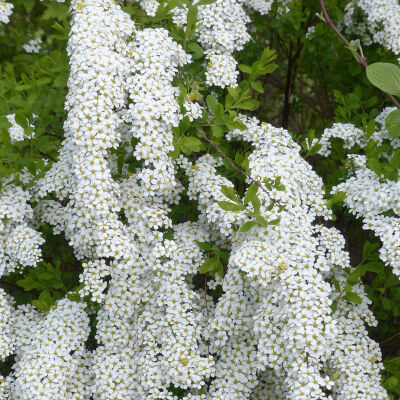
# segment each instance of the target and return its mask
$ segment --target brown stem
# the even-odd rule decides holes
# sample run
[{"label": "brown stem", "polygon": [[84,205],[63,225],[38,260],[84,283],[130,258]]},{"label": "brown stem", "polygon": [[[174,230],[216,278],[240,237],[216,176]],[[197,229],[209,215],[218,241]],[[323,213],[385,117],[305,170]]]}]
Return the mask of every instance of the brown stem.
[{"label": "brown stem", "polygon": [[[328,13],[324,0],[320,0],[320,2],[324,18],[326,23],[336,34],[345,44],[348,48],[350,46],[350,42],[345,38],[335,25],[331,19]],[[354,51],[354,54],[358,62],[365,68],[369,67],[368,66],[367,60],[361,55],[356,51]],[[384,92],[385,93],[386,93],[396,106],[396,107],[400,109],[400,104],[395,97],[388,93]]]},{"label": "brown stem", "polygon": [[385,344],[396,338],[400,336],[400,332],[399,332],[395,334],[382,342],[378,343],[381,345]]}]

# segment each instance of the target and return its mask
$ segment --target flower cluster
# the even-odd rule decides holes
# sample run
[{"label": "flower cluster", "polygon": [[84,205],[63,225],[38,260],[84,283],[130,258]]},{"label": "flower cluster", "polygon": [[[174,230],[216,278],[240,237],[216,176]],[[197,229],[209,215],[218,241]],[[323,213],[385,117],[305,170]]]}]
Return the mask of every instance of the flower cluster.
[{"label": "flower cluster", "polygon": [[[238,0],[217,0],[211,4],[203,5],[198,6],[198,24],[195,34],[198,40],[205,50],[206,57],[208,61],[206,76],[206,83],[209,85],[215,85],[223,88],[227,86],[233,87],[237,85],[237,78],[238,72],[236,68],[237,63],[232,54],[234,51],[241,50],[244,44],[248,42],[250,38],[246,28],[246,23],[250,22],[249,18]],[[187,7],[173,9],[173,20],[179,26],[184,26],[186,23]]]},{"label": "flower cluster", "polygon": [[[14,271],[19,267],[34,266],[41,260],[41,251],[40,247],[44,241],[40,233],[29,226],[31,218],[33,217],[33,210],[29,202],[31,198],[30,194],[25,190],[20,187],[3,180],[3,185],[0,197],[0,277]],[[24,175],[19,176],[24,181]]]},{"label": "flower cluster", "polygon": [[[380,356],[377,346],[368,340],[359,342],[353,355],[360,359],[361,370],[349,367],[350,360],[346,354],[340,355],[353,339],[346,336],[351,329],[357,329],[364,338],[366,334],[364,320],[371,322],[371,314],[367,312],[365,295],[363,305],[357,306],[340,300],[342,313],[332,316],[330,305],[337,294],[325,278],[341,274],[343,267],[350,267],[348,254],[343,251],[344,239],[338,232],[314,223],[315,216],[330,217],[323,200],[322,182],[300,156],[299,149],[286,130],[274,128],[267,124],[259,126],[256,120],[247,120],[247,131],[232,131],[232,136],[245,138],[256,148],[249,158],[249,166],[252,180],[259,182],[271,181],[280,177],[285,190],[259,191],[262,215],[268,220],[280,217],[279,226],[257,227],[245,235],[233,231],[232,225],[242,222],[244,212],[216,211],[215,203],[221,199],[217,185],[227,185],[226,179],[217,174],[214,164],[207,159],[209,167],[204,167],[204,157],[193,166],[188,165],[191,192],[197,193],[202,215],[214,228],[228,235],[232,242],[228,270],[222,282],[224,293],[216,306],[211,326],[211,351],[220,355],[216,363],[217,375],[210,388],[213,399],[247,399],[253,391],[255,398],[275,394],[270,398],[313,399],[330,399],[326,391],[331,389],[345,397],[356,386],[363,395],[375,395],[380,399],[387,399],[386,394],[379,384]],[[238,363],[230,366],[226,351],[237,355]],[[374,357],[368,358],[367,349],[374,345]],[[336,374],[343,378],[340,385],[331,377]],[[373,377],[372,382],[361,383],[366,375]],[[354,312],[367,318],[353,319]],[[230,224],[227,230],[227,219]]]},{"label": "flower cluster", "polygon": [[41,38],[36,38],[38,39],[32,39],[30,40],[22,46],[24,50],[28,53],[39,53],[41,49],[41,46],[43,42]]},{"label": "flower cluster", "polygon": [[[28,138],[30,138],[34,136],[34,131],[33,133],[29,135],[25,134],[24,129],[23,127],[16,123],[15,118],[15,114],[11,114],[7,115],[7,117],[8,121],[12,124],[8,131],[10,136],[11,143],[17,142],[18,141],[22,141]],[[33,128],[33,124],[29,124],[31,128]]]},{"label": "flower cluster", "polygon": [[[399,38],[400,32],[399,28],[400,18],[400,6],[397,0],[351,0],[346,7],[346,14],[344,22],[347,25],[349,32],[356,34],[364,40],[366,44],[370,44],[371,40],[384,46],[390,49],[396,54],[400,54],[400,45]],[[366,24],[360,23],[357,18],[358,10],[362,11],[366,18]]]},{"label": "flower cluster", "polygon": [[17,345],[16,362],[13,367],[12,380],[10,387],[13,399],[18,400],[77,399],[82,400],[88,398],[90,388],[89,384],[90,376],[88,367],[89,363],[85,349],[84,344],[89,334],[89,319],[84,310],[85,304],[64,299],[59,301],[53,309],[45,316],[39,315],[32,307],[24,306],[20,307],[15,314],[16,323],[14,333]]},{"label": "flower cluster", "polygon": [[61,210],[53,203],[46,203],[51,207],[43,207],[43,211],[47,218],[54,216],[54,224],[63,228],[78,258],[99,256],[120,258],[133,252],[134,246],[127,237],[122,223],[117,216],[119,212],[117,186],[112,177],[107,154],[108,149],[117,147],[120,137],[117,128],[122,121],[116,110],[122,108],[125,102],[123,83],[129,69],[129,64],[122,54],[126,47],[125,39],[133,32],[133,23],[125,13],[111,0],[100,1],[88,0],[81,2],[77,0],[72,2],[73,19],[68,47],[70,56],[71,72],[68,84],[69,92],[65,106],[68,112],[68,117],[64,125],[66,136],[59,158],[50,171],[37,185],[37,194],[40,198],[50,192],[55,192],[58,198],[66,204]]},{"label": "flower cluster", "polygon": [[[398,246],[400,222],[398,216],[400,212],[399,182],[385,179],[367,167],[367,157],[362,155],[349,154],[349,164],[350,175],[346,181],[338,185],[333,189],[333,193],[341,191],[346,193],[345,204],[354,215],[363,218],[364,224],[364,229],[373,230],[382,241],[383,246],[380,250],[380,256],[383,261],[392,267],[395,274],[400,275],[400,253]],[[368,138],[363,131],[350,124],[334,124],[333,127],[325,130],[320,142],[323,146],[319,152],[324,155],[330,155],[330,138],[339,138],[343,140],[345,148],[350,149],[356,144],[364,149],[370,139],[381,145],[383,140],[390,141],[391,146],[395,149],[400,147],[400,138],[390,138],[384,123],[386,116],[395,108],[387,108],[376,118],[377,128],[373,134]],[[388,216],[384,214],[394,211],[395,216]]]},{"label": "flower cluster", "polygon": [[0,23],[8,23],[10,19],[10,14],[11,16],[12,12],[14,5],[10,3],[3,1],[1,1],[0,4]]}]

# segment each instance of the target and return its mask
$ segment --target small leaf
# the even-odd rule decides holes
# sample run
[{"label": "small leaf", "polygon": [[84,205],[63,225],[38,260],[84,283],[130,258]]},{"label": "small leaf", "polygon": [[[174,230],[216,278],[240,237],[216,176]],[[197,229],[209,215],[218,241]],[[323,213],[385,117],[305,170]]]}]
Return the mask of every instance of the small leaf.
[{"label": "small leaf", "polygon": [[199,6],[209,5],[215,3],[216,0],[201,0],[197,2],[196,5]]},{"label": "small leaf", "polygon": [[258,92],[260,93],[264,93],[264,88],[261,82],[257,81],[255,81],[250,83],[252,88]]},{"label": "small leaf", "polygon": [[237,203],[240,203],[240,200],[233,187],[225,186],[227,185],[222,185],[221,188],[221,192],[228,198],[233,201]]},{"label": "small leaf", "polygon": [[361,304],[362,300],[360,296],[359,296],[354,292],[350,292],[352,291],[348,292],[347,292],[344,297],[346,300],[355,304]]},{"label": "small leaf", "polygon": [[395,138],[400,137],[400,110],[398,109],[396,110],[395,110],[389,114],[388,115],[385,121],[385,124],[387,129],[389,133],[389,137],[391,138]]},{"label": "small leaf", "polygon": [[179,142],[180,149],[187,155],[189,155],[193,152],[198,152],[204,150],[205,148],[204,144],[197,138],[193,137],[189,137],[185,136]]},{"label": "small leaf", "polygon": [[196,5],[192,5],[189,9],[187,14],[187,18],[186,37],[188,38],[192,37],[195,31],[198,13],[198,8]]},{"label": "small leaf", "polygon": [[257,195],[258,190],[259,188],[257,184],[254,183],[250,185],[247,190],[244,199],[244,204],[246,205],[250,202],[256,201]]},{"label": "small leaf", "polygon": [[400,149],[398,149],[393,153],[392,158],[390,164],[392,167],[396,168],[400,168]]},{"label": "small leaf", "polygon": [[237,204],[225,201],[219,201],[218,204],[220,207],[221,208],[226,211],[231,211],[236,212],[241,211],[245,209],[245,206],[241,205],[242,204]]},{"label": "small leaf", "polygon": [[332,198],[327,201],[327,206],[330,210],[334,204],[344,201],[344,200],[346,197],[346,193],[344,192],[338,192],[334,194]]},{"label": "small leaf", "polygon": [[271,226],[278,225],[280,222],[280,218],[276,218],[278,219],[274,219],[267,222],[268,225],[273,225]]},{"label": "small leaf", "polygon": [[257,222],[259,226],[263,227],[267,227],[268,226],[268,222],[267,221],[263,216],[259,215],[258,215],[255,217]]},{"label": "small leaf", "polygon": [[239,232],[245,233],[249,231],[255,226],[257,225],[257,221],[250,221],[243,223],[239,230],[241,231]]},{"label": "small leaf", "polygon": [[400,95],[400,68],[395,65],[390,63],[385,63],[380,62],[369,65],[366,70],[367,76],[369,80],[372,84],[380,89],[385,92],[394,95]]},{"label": "small leaf", "polygon": [[214,114],[217,107],[218,103],[213,95],[208,95],[206,99],[206,102],[208,106]]},{"label": "small leaf", "polygon": [[252,73],[252,71],[251,67],[244,64],[239,64],[238,67],[240,71],[250,74]]}]

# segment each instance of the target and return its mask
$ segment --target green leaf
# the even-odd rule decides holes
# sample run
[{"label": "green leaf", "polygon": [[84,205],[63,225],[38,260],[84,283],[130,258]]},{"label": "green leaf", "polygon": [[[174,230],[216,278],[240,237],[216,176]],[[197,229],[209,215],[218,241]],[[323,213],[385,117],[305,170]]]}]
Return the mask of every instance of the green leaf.
[{"label": "green leaf", "polygon": [[191,124],[190,119],[188,116],[184,116],[186,117],[183,117],[179,124],[179,130],[181,134],[185,133],[189,129]]},{"label": "green leaf", "polygon": [[243,223],[240,228],[240,232],[245,233],[249,231],[255,226],[257,225],[257,221],[249,221],[244,223]]},{"label": "green leaf", "polygon": [[211,128],[211,132],[214,138],[220,138],[224,136],[224,133],[221,125],[212,125]]},{"label": "green leaf", "polygon": [[389,133],[389,137],[391,138],[395,138],[400,137],[400,110],[398,109],[393,111],[386,117],[385,124],[387,129]]},{"label": "green leaf", "polygon": [[253,89],[260,93],[264,93],[264,88],[261,82],[257,81],[253,81],[255,82],[251,82],[250,84]]},{"label": "green leaf", "polygon": [[215,0],[201,0],[197,2],[196,5],[199,6],[209,5],[214,3],[217,1]]},{"label": "green leaf", "polygon": [[399,382],[398,378],[394,376],[390,376],[392,377],[387,378],[383,383],[384,388],[388,390],[395,390]]},{"label": "green leaf", "polygon": [[332,278],[332,282],[336,290],[339,292],[341,291],[340,285],[339,281],[335,278]]},{"label": "green leaf", "polygon": [[236,108],[246,110],[253,111],[258,108],[259,104],[260,104],[259,101],[257,101],[253,99],[249,99],[244,101],[243,101],[236,104],[233,108]]},{"label": "green leaf", "polygon": [[267,221],[263,216],[259,215],[258,215],[256,216],[255,217],[257,222],[259,226],[263,227],[267,227],[268,226],[268,222]]},{"label": "green leaf", "polygon": [[223,267],[218,257],[212,257],[205,261],[200,267],[199,273],[203,274],[208,273],[212,275],[213,275],[217,272],[221,271],[221,268],[223,271]]},{"label": "green leaf", "polygon": [[381,90],[387,93],[394,95],[400,95],[400,68],[395,65],[390,63],[385,63],[380,62],[369,65],[366,70],[367,76],[370,82],[375,86]]},{"label": "green leaf", "polygon": [[193,152],[198,152],[206,149],[203,143],[198,138],[184,136],[179,142],[180,149],[187,155],[189,155]]},{"label": "green leaf", "polygon": [[244,199],[244,204],[246,205],[250,202],[257,201],[258,197],[257,198],[257,193],[259,188],[257,184],[254,183],[250,185],[247,190]]},{"label": "green leaf", "polygon": [[206,251],[212,251],[213,249],[213,247],[208,244],[209,243],[203,242],[195,241],[198,246],[199,246],[201,250]]},{"label": "green leaf", "polygon": [[379,176],[382,174],[382,168],[378,158],[374,157],[372,157],[367,159],[367,167],[373,171]]},{"label": "green leaf", "polygon": [[68,17],[68,6],[62,3],[55,2],[51,2],[45,6],[47,7],[47,8],[42,17],[45,20],[55,18],[61,21],[66,18]]},{"label": "green leaf", "polygon": [[327,202],[327,206],[330,210],[331,209],[333,205],[343,201],[346,197],[346,193],[344,192],[336,192]]},{"label": "green leaf", "polygon": [[280,222],[280,218],[278,218],[276,219],[270,220],[266,223],[269,225],[278,225]]},{"label": "green leaf", "polygon": [[252,73],[252,71],[251,67],[244,64],[239,64],[238,67],[240,71],[250,74]]},{"label": "green leaf", "polygon": [[186,36],[187,38],[191,38],[195,32],[197,19],[198,13],[198,8],[196,5],[192,5],[189,9],[187,15],[187,19]]},{"label": "green leaf", "polygon": [[355,304],[361,304],[362,300],[355,292],[350,292],[352,291],[345,293],[344,299]]},{"label": "green leaf", "polygon": [[224,185],[221,186],[221,191],[226,197],[235,202],[239,204],[240,204],[240,200],[234,188]]},{"label": "green leaf", "polygon": [[390,164],[393,168],[400,168],[400,149],[398,149],[393,153],[392,158]]},{"label": "green leaf", "polygon": [[219,201],[218,204],[222,210],[236,212],[241,211],[245,209],[245,206],[241,205],[242,204],[237,204],[225,201]]},{"label": "green leaf", "polygon": [[33,305],[41,311],[45,312],[49,311],[52,305],[54,304],[54,300],[51,295],[48,289],[45,290],[43,290],[39,296],[38,300],[34,300],[32,301],[32,305]]},{"label": "green leaf", "polygon": [[213,95],[208,95],[206,99],[206,102],[208,106],[214,114],[217,107],[218,103]]}]

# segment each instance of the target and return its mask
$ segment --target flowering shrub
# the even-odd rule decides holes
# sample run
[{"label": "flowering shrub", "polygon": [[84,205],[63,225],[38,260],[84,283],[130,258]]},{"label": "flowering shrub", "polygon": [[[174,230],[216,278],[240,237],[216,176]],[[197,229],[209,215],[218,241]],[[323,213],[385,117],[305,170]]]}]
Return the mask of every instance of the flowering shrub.
[{"label": "flowering shrub", "polygon": [[263,400],[396,400],[400,394],[400,207],[399,203],[400,133],[400,70],[398,66],[400,8],[397,1],[327,0],[148,0],[134,1],[104,0],[12,0],[0,3],[0,297],[0,400]]}]

